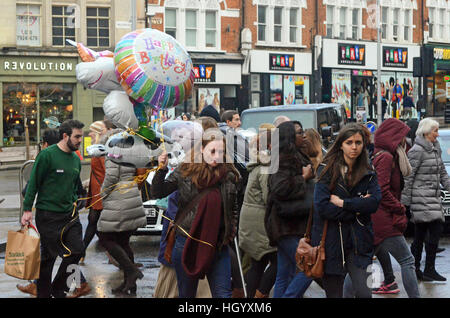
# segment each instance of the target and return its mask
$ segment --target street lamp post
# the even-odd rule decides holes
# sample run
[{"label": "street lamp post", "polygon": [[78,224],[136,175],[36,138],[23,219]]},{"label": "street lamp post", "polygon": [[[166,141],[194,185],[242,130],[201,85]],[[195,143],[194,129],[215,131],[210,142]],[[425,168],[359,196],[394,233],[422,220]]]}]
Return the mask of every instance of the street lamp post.
[{"label": "street lamp post", "polygon": [[380,50],[381,42],[380,44],[381,38],[381,18],[380,5],[379,0],[377,0],[376,7],[376,20],[377,26],[376,24],[377,36],[377,125],[380,126],[382,122],[383,116],[382,112],[381,95],[381,48]]}]

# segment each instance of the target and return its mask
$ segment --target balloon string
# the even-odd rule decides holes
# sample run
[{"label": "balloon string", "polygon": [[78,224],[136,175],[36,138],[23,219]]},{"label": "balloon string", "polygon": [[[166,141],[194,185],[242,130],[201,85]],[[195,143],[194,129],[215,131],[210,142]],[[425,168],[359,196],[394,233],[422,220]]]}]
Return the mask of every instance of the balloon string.
[{"label": "balloon string", "polygon": [[210,243],[196,238],[191,236],[187,231],[180,226],[174,223],[174,220],[173,220],[162,214],[161,215],[162,217],[168,220],[169,220],[169,222],[176,226],[186,235],[193,240],[198,241],[196,242],[202,243],[211,247],[214,248],[214,246]]}]

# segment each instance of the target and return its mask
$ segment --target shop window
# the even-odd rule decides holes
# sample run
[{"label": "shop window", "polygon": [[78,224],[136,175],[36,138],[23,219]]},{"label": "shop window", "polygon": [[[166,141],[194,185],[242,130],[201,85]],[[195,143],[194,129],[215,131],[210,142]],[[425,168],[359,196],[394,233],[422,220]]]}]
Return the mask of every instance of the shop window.
[{"label": "shop window", "polygon": [[216,38],[217,34],[216,23],[216,12],[214,11],[207,11],[205,14],[205,20],[206,32],[205,36],[206,42],[206,47],[216,47]]},{"label": "shop window", "polygon": [[177,11],[174,9],[166,9],[165,11],[164,22],[165,32],[175,38],[176,38],[176,29],[177,25],[176,21]]},{"label": "shop window", "polygon": [[3,145],[8,146],[25,145],[26,131],[28,127],[28,132],[30,144],[36,144],[39,142],[41,133],[45,128],[55,128],[62,122],[67,119],[73,118],[72,92],[73,88],[71,84],[43,84],[3,83]]},{"label": "shop window", "polygon": [[271,74],[270,77],[270,104],[273,105],[282,105],[283,103],[283,76],[281,75],[275,75]]},{"label": "shop window", "polygon": [[16,9],[16,44],[19,46],[41,46],[41,28],[40,24],[41,20],[41,5],[17,4]]},{"label": "shop window", "polygon": [[193,10],[186,10],[186,46],[191,47],[196,47],[197,45],[197,11]]},{"label": "shop window", "polygon": [[109,12],[109,8],[99,8],[89,7],[86,9],[87,21],[87,46],[92,47],[110,47],[110,41],[109,37],[110,33],[109,19],[110,21]]},{"label": "shop window", "polygon": [[67,45],[66,39],[69,39],[75,41],[75,26],[73,22],[74,16],[74,6],[52,6],[52,44],[55,46],[63,46]]},{"label": "shop window", "polygon": [[258,6],[258,41],[266,42],[266,26],[267,20],[266,16],[267,8],[266,6]]}]

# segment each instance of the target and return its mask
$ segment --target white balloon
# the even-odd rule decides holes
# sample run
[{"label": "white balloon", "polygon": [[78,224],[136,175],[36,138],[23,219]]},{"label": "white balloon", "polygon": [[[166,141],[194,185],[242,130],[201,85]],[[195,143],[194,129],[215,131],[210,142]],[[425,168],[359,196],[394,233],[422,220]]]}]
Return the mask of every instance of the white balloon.
[{"label": "white balloon", "polygon": [[114,90],[109,93],[104,100],[103,108],[106,118],[110,120],[114,124],[118,127],[125,129],[127,128],[138,129],[139,124],[138,120],[135,115],[133,105],[129,99],[128,95],[123,91]]},{"label": "white balloon", "polygon": [[93,89],[107,93],[111,92],[113,90],[123,90],[117,79],[114,68],[114,63],[113,58],[101,57],[92,62],[82,62],[76,65],[76,76],[78,81],[83,84],[84,87],[91,89]]}]

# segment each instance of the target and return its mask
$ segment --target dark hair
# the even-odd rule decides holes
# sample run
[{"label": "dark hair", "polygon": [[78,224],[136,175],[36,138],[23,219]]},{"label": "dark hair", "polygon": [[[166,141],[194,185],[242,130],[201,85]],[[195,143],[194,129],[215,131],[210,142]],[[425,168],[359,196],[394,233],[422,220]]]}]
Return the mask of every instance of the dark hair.
[{"label": "dark hair", "polygon": [[348,123],[340,131],[337,137],[325,157],[323,161],[326,165],[317,180],[320,180],[330,171],[331,177],[329,184],[329,188],[332,192],[335,188],[338,180],[341,175],[341,168],[346,165],[341,147],[344,141],[356,134],[360,134],[362,138],[363,142],[362,152],[361,153],[356,160],[348,180],[348,186],[354,186],[361,180],[368,170],[371,170],[369,163],[367,151],[367,139],[365,136],[365,131],[361,125],[357,123]]},{"label": "dark hair", "polygon": [[72,130],[75,128],[76,129],[82,129],[84,126],[85,125],[81,122],[77,120],[71,119],[65,121],[60,125],[59,130],[60,139],[63,139],[64,132],[65,133],[69,136],[73,135],[72,134]]},{"label": "dark hair", "polygon": [[182,116],[181,117],[182,119],[185,114],[187,118],[189,121],[191,118],[191,114],[189,113],[182,113]]},{"label": "dark hair", "polygon": [[44,130],[42,137],[42,142],[48,144],[48,146],[58,143],[61,140],[60,135],[58,129],[52,129],[48,128]]},{"label": "dark hair", "polygon": [[239,114],[236,110],[228,110],[224,111],[221,117],[222,122],[232,121],[234,115]]}]

